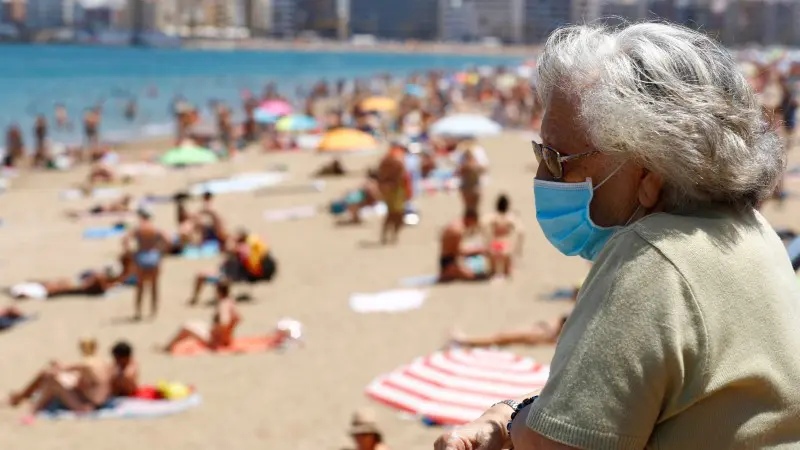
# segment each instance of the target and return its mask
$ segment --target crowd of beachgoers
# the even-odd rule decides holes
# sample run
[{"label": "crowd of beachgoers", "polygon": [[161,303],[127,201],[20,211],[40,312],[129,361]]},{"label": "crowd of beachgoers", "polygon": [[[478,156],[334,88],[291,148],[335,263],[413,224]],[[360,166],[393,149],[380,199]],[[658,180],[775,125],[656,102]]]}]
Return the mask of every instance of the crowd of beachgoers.
[{"label": "crowd of beachgoers", "polygon": [[[186,172],[197,166],[240,158],[243,154],[314,151],[328,156],[315,173],[315,180],[356,176],[351,189],[322,208],[293,208],[273,213],[273,220],[298,220],[318,213],[331,214],[339,227],[361,226],[370,215],[382,216],[378,244],[389,248],[400,243],[404,229],[415,226],[424,214],[414,200],[425,192],[450,191],[460,194],[450,199],[460,202],[460,214],[441,226],[437,275],[409,282],[412,287],[462,282],[512,283],[525,242],[524,226],[514,212],[509,194],[486,199],[484,193],[491,172],[489,157],[480,140],[507,130],[536,131],[544,113],[535,92],[535,63],[513,67],[482,67],[451,73],[436,71],[399,78],[386,74],[360,80],[319,81],[302,101],[289,100],[278,86],[267,82],[262,93],[241,91],[241,105],[213,104],[213,115],[205,117],[198,106],[176,98],[173,103],[175,130],[172,148],[163,152],[125,153],[103,140],[102,121],[109,114],[137,115],[136,100],[131,100],[121,112],[99,107],[90,108],[81,119],[85,143],[71,147],[51,142],[49,130],[74,125],[65,108],[56,104],[54,124],[41,115],[36,122],[33,143],[24,143],[22,130],[13,126],[7,130],[2,189],[13,195],[16,182],[34,172],[89,168],[87,178],[67,195],[98,199],[90,208],[64,210],[63,221],[105,217],[111,225],[88,231],[87,238],[120,238],[119,256],[113,264],[82,272],[71,278],[46,278],[37,273],[7,289],[12,303],[0,312],[0,326],[10,332],[3,338],[14,339],[12,329],[27,319],[26,301],[103,296],[122,286],[133,287],[132,322],[156,319],[161,301],[159,287],[171,278],[163,263],[165,258],[220,255],[216,269],[197,273],[186,298],[187,307],[197,306],[207,285],[214,285],[214,309],[208,321],[187,321],[153,350],[173,354],[216,352],[246,353],[289,347],[303,341],[303,324],[290,318],[279,321],[273,332],[257,337],[240,337],[236,330],[246,314],[239,303],[252,299],[231,293],[238,286],[280,282],[280,274],[300,269],[281,264],[268,239],[233,217],[224,216],[217,204],[221,195],[281,188],[280,167],[268,174],[201,182],[175,192],[134,195],[125,188],[145,182],[149,172]],[[173,402],[188,400],[203,387],[177,384],[147,385],[141,380],[137,352],[150,351],[151,342],[113,342],[109,361],[98,355],[99,342],[89,334],[78,343],[83,358],[75,363],[51,362],[8,398],[12,406],[26,405],[25,423],[31,423],[40,415],[69,411],[82,416],[115,407],[119,398]],[[773,123],[791,144],[797,106],[795,81],[800,67],[776,56],[770,60],[745,60],[741,65]],[[452,330],[448,345],[471,348],[516,345],[554,345],[566,316],[519,329],[501,330],[496,334],[476,337]],[[359,410],[354,416],[350,432],[358,450],[387,449],[372,411]],[[154,204],[174,205],[174,228],[168,231],[154,222]],[[370,170],[355,174],[348,166],[347,154],[378,154]],[[564,295],[575,299],[580,283]],[[780,201],[784,196],[780,188],[774,197]],[[305,188],[319,188],[316,181]],[[223,201],[235,202],[233,194]]]}]

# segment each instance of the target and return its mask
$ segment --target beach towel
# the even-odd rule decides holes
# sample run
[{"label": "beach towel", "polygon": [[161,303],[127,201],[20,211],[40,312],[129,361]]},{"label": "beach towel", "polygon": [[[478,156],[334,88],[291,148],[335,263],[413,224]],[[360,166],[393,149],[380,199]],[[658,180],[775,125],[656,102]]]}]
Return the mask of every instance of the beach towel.
[{"label": "beach towel", "polygon": [[406,289],[402,290],[394,290],[375,293],[355,293],[350,296],[350,306],[352,310],[358,313],[368,313],[385,312],[390,313],[406,311],[420,308],[428,295],[426,291],[414,289]]},{"label": "beach towel", "polygon": [[297,220],[314,217],[318,212],[318,208],[313,205],[308,205],[306,206],[301,206],[283,209],[268,210],[264,212],[264,217],[266,221],[275,222]]},{"label": "beach towel", "polygon": [[172,356],[194,356],[204,354],[240,354],[261,353],[278,347],[285,338],[277,334],[271,335],[245,337],[236,337],[230,346],[216,349],[212,349],[200,341],[194,340],[185,340],[176,345],[172,352]]},{"label": "beach towel", "polygon": [[207,192],[214,194],[219,194],[245,192],[253,191],[267,187],[278,185],[288,179],[288,174],[280,172],[265,172],[261,173],[252,173],[240,174],[230,178],[224,179],[218,179],[196,184],[189,188],[190,195],[201,195]]},{"label": "beach towel", "polygon": [[82,235],[84,239],[89,239],[94,240],[111,238],[121,236],[126,232],[126,228],[125,224],[117,224],[110,226],[104,226],[92,227],[85,229]]},{"label": "beach towel", "polygon": [[574,288],[560,288],[543,297],[549,300],[567,300],[572,299],[574,292]]},{"label": "beach towel", "polygon": [[41,412],[38,416],[40,418],[54,420],[83,419],[135,419],[154,418],[177,414],[198,406],[202,403],[202,398],[197,392],[188,397],[180,400],[147,399],[122,397],[113,399],[97,411],[78,414],[74,412],[56,408]]},{"label": "beach towel", "polygon": [[257,195],[282,194],[286,195],[293,194],[315,193],[324,191],[327,183],[323,180],[315,180],[311,182],[291,185],[282,185],[268,186],[257,189]]},{"label": "beach towel", "polygon": [[188,246],[183,249],[181,256],[186,259],[198,259],[211,258],[220,254],[220,243],[216,241],[209,241],[198,246]]},{"label": "beach towel", "polygon": [[74,200],[88,198],[98,200],[105,200],[119,198],[122,194],[122,190],[118,188],[96,188],[87,195],[80,189],[69,189],[61,192],[61,200]]},{"label": "beach towel", "polygon": [[5,316],[0,318],[0,332],[7,331],[15,326],[28,321],[35,320],[39,315],[26,315],[19,317],[9,317]]},{"label": "beach towel", "polygon": [[43,284],[34,282],[24,282],[11,286],[9,289],[9,294],[15,298],[23,298],[41,300],[47,299],[48,295],[46,287]]},{"label": "beach towel", "polygon": [[400,285],[404,287],[414,288],[430,286],[437,284],[439,281],[439,275],[418,275],[420,276],[407,277],[400,280]]}]

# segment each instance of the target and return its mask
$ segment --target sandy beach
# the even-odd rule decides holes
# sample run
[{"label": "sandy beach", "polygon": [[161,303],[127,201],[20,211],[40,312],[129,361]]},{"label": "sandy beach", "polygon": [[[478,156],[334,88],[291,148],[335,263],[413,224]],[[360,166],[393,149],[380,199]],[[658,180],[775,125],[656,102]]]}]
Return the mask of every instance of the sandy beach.
[{"label": "sandy beach", "polygon": [[[267,237],[280,263],[280,274],[274,283],[254,287],[255,303],[243,306],[242,335],[269,331],[284,315],[300,320],[306,327],[306,347],[249,356],[203,356],[179,360],[151,351],[154,344],[164,342],[185,319],[208,319],[209,308],[186,308],[192,276],[197,270],[216,266],[217,260],[189,261],[169,258],[164,269],[162,308],[157,320],[140,324],[123,323],[132,313],[132,290],[122,290],[103,300],[75,298],[21,304],[25,311],[40,313],[40,318],[0,336],[2,392],[17,388],[51,359],[77,359],[76,341],[83,335],[96,336],[105,348],[120,337],[132,341],[143,368],[143,381],[178,380],[195,385],[204,397],[203,406],[177,416],[152,420],[110,421],[37,422],[32,428],[19,425],[20,410],[0,409],[0,443],[13,448],[39,449],[72,448],[106,449],[113,438],[116,448],[133,449],[156,447],[173,449],[266,448],[318,449],[339,448],[349,443],[345,431],[352,411],[359,406],[371,404],[381,416],[389,443],[396,449],[428,449],[437,430],[402,418],[395,412],[364,397],[363,388],[376,376],[442,347],[452,325],[473,332],[487,332],[539,318],[552,318],[569,308],[568,303],[539,300],[540,295],[576,281],[589,269],[581,260],[562,258],[546,243],[534,223],[531,187],[532,172],[519,162],[532,160],[526,136],[510,134],[484,141],[492,160],[492,177],[483,208],[489,209],[497,192],[508,192],[528,228],[527,250],[514,280],[504,285],[456,285],[433,288],[426,304],[420,310],[392,315],[358,315],[347,307],[352,292],[373,292],[396,288],[401,278],[435,272],[440,227],[458,215],[461,206],[456,194],[439,194],[419,200],[423,223],[403,234],[399,247],[377,248],[378,223],[374,220],[359,228],[335,228],[327,215],[295,222],[267,223],[261,215],[267,209],[298,205],[323,204],[359,182],[359,177],[334,180],[322,193],[258,196],[247,194],[220,195],[217,204],[232,224],[242,224]],[[91,204],[87,201],[66,202],[58,199],[58,190],[83,178],[86,168],[72,172],[30,174],[15,181],[14,190],[0,196],[5,226],[0,231],[3,286],[29,278],[70,276],[83,269],[101,266],[119,253],[120,240],[85,241],[79,236],[86,223],[72,223],[61,217],[63,208]],[[147,178],[128,189],[132,192],[168,193],[193,179],[263,169],[273,163],[288,163],[293,183],[308,182],[310,173],[326,158],[312,153],[246,154],[239,160],[158,178]],[[173,232],[173,211],[169,204],[155,210],[157,222]],[[373,156],[348,156],[344,162],[353,169],[362,170],[378,158]],[[547,362],[553,349],[543,348],[521,352]]]},{"label": "sandy beach", "polygon": [[[428,428],[364,397],[363,390],[374,377],[442,347],[453,325],[471,333],[485,333],[556,317],[569,309],[569,302],[545,300],[541,296],[582,279],[590,267],[580,259],[563,257],[546,242],[534,219],[529,134],[510,132],[482,142],[491,157],[491,181],[483,201],[483,211],[490,211],[497,193],[508,192],[527,229],[526,249],[513,280],[504,284],[451,285],[432,288],[426,305],[411,313],[359,315],[348,309],[348,296],[354,292],[373,292],[397,287],[401,278],[435,272],[438,251],[437,236],[442,226],[459,214],[461,205],[454,193],[426,196],[417,201],[423,218],[419,226],[405,230],[398,247],[375,247],[379,224],[374,220],[358,228],[335,228],[327,215],[292,222],[268,223],[261,216],[266,209],[300,205],[323,204],[359,182],[359,177],[330,181],[323,193],[280,195],[220,194],[217,203],[232,225],[244,225],[266,237],[280,262],[279,277],[272,283],[254,287],[255,303],[242,305],[244,319],[239,335],[268,332],[282,316],[296,318],[306,326],[305,347],[254,355],[175,358],[153,352],[153,344],[162,343],[186,319],[208,319],[209,308],[186,308],[192,276],[197,270],[217,265],[217,260],[186,261],[176,258],[167,260],[162,283],[163,303],[158,319],[133,325],[123,320],[132,314],[132,290],[122,290],[101,301],[79,298],[20,304],[25,311],[39,313],[39,319],[0,335],[0,392],[16,389],[51,359],[70,360],[77,357],[76,341],[83,336],[97,336],[104,350],[118,338],[132,341],[143,370],[142,381],[179,380],[196,386],[205,401],[200,407],[176,416],[147,420],[68,421],[62,422],[38,421],[32,426],[21,426],[19,409],[0,408],[0,443],[5,448],[33,450],[80,448],[89,450],[162,448],[167,449],[338,449],[351,444],[345,432],[352,410],[368,404],[378,412],[389,445],[396,450],[429,450],[439,429]],[[85,177],[84,168],[68,173],[35,173],[14,180],[14,189],[0,196],[0,206],[5,224],[0,230],[0,284],[6,285],[26,279],[71,276],[82,269],[100,267],[120,252],[120,240],[83,241],[80,232],[87,223],[72,223],[61,217],[64,208],[91,204],[87,201],[59,201],[58,190]],[[127,189],[133,192],[169,193],[194,179],[263,169],[274,163],[287,163],[292,177],[289,184],[305,182],[325,157],[310,153],[251,154],[234,161],[145,180]],[[777,227],[797,223],[796,198],[791,196],[781,210],[769,204],[765,214]],[[172,233],[174,216],[170,204],[155,209],[157,223]],[[548,346],[534,349],[514,348],[516,352],[548,363],[554,349]],[[345,165],[361,171],[378,158],[373,156],[347,156]],[[791,191],[797,184],[789,180],[786,187]]]}]

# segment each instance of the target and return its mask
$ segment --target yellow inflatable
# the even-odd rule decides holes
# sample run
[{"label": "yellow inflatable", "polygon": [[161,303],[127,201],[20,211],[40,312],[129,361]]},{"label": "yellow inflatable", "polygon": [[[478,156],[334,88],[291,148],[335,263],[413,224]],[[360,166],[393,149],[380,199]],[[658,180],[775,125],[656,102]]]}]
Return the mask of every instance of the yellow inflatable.
[{"label": "yellow inflatable", "polygon": [[183,383],[161,381],[157,385],[158,391],[162,397],[168,400],[178,400],[186,398],[191,395],[191,389]]}]

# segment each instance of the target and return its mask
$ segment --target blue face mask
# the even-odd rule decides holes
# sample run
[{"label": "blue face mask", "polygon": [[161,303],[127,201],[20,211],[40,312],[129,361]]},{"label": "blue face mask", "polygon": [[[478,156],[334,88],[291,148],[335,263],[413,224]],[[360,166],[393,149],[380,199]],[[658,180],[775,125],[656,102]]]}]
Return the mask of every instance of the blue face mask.
[{"label": "blue face mask", "polygon": [[[569,183],[549,181],[534,179],[534,190],[537,220],[546,237],[559,251],[568,256],[578,255],[590,261],[594,261],[597,256],[612,236],[625,226],[599,227],[593,223],[590,216],[590,204],[593,197],[593,192],[600,187],[620,170],[622,165],[594,188],[590,177],[583,183]],[[638,211],[637,207],[628,223]]]}]

